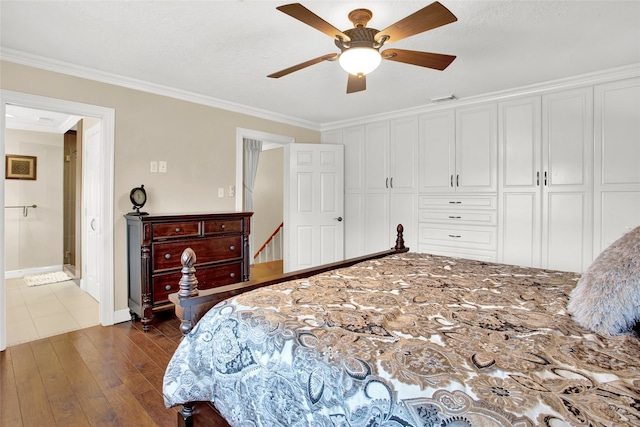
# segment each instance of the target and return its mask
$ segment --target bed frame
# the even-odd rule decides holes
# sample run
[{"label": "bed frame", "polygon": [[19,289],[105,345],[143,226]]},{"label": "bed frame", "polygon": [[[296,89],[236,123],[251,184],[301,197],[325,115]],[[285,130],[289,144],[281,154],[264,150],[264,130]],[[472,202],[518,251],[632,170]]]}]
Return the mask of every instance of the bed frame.
[{"label": "bed frame", "polygon": [[[404,246],[403,227],[400,223],[396,228],[397,234],[395,246],[388,250],[302,270],[268,277],[258,280],[251,280],[199,291],[197,287],[198,282],[195,273],[196,253],[190,248],[185,249],[181,257],[182,267],[182,276],[179,284],[180,292],[169,295],[170,301],[174,303],[176,316],[181,320],[180,330],[183,334],[187,334],[204,314],[215,305],[223,300],[248,291],[277,283],[305,278],[332,270],[351,266],[360,262],[384,257],[393,254],[406,252],[410,249]],[[194,401],[184,405],[178,414],[178,427],[193,427]],[[219,427],[228,427],[228,423],[214,409],[213,413],[217,420],[207,420],[207,424]]]}]

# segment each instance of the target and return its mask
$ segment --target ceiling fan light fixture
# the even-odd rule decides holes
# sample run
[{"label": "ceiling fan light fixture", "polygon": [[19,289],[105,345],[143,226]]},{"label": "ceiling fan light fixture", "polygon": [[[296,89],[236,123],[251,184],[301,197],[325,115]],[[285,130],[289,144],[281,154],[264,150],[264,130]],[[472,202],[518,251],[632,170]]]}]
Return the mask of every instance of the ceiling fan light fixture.
[{"label": "ceiling fan light fixture", "polygon": [[375,70],[379,65],[381,61],[381,56],[378,50],[370,47],[352,47],[342,52],[339,58],[339,62],[342,68],[350,74],[355,75],[365,75]]}]

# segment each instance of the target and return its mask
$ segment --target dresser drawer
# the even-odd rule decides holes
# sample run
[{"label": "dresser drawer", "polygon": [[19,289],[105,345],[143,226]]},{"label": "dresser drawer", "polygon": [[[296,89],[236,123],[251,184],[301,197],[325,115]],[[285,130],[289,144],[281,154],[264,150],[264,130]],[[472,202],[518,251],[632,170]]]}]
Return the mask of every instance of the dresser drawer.
[{"label": "dresser drawer", "polygon": [[185,222],[157,223],[152,225],[153,239],[160,239],[173,238],[197,236],[200,234],[200,221],[188,221]]},{"label": "dresser drawer", "polygon": [[452,227],[427,224],[420,224],[419,229],[419,243],[422,245],[432,245],[488,250],[496,250],[497,238],[497,227],[480,227],[468,226]]},{"label": "dresser drawer", "polygon": [[[236,262],[223,265],[218,265],[214,267],[203,267],[198,270],[197,265],[195,274],[198,281],[198,289],[203,290],[234,283],[241,281],[242,262]],[[167,274],[157,275],[153,278],[153,296],[154,305],[161,304],[165,304],[168,300],[168,294],[179,292],[179,282],[182,275],[181,271]]]},{"label": "dresser drawer", "polygon": [[492,195],[482,196],[458,196],[453,194],[451,195],[425,195],[419,196],[418,205],[418,209],[489,209],[493,210],[497,209],[497,196]]},{"label": "dresser drawer", "polygon": [[204,234],[224,233],[233,232],[242,232],[242,220],[238,219],[230,219],[228,220],[209,220],[204,222]]},{"label": "dresser drawer", "polygon": [[453,211],[439,210],[419,210],[419,222],[433,222],[451,224],[482,225],[497,225],[497,212],[489,210],[465,211],[451,210]]},{"label": "dresser drawer", "polygon": [[196,267],[200,264],[234,259],[242,257],[242,252],[241,248],[242,240],[242,236],[226,236],[224,237],[217,237],[201,238],[187,241],[173,242],[165,242],[153,244],[152,269],[155,271],[182,267],[180,258],[185,248],[190,247],[195,251],[196,257]]}]

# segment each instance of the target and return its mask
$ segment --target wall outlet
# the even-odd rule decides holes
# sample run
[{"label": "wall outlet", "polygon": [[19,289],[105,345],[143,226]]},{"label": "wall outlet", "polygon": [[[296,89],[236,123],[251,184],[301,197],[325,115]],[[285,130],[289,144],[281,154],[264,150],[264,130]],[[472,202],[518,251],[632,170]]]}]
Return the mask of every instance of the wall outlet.
[{"label": "wall outlet", "polygon": [[165,161],[159,161],[159,172],[162,173],[166,173],[167,171],[167,162]]},{"label": "wall outlet", "polygon": [[153,173],[157,173],[158,171],[158,162],[156,161],[151,161],[150,164],[150,172]]},{"label": "wall outlet", "polygon": [[235,195],[235,187],[234,185],[230,185],[229,190],[229,197],[234,197]]},{"label": "wall outlet", "polygon": [[220,198],[224,197],[224,188],[218,188],[218,197]]}]

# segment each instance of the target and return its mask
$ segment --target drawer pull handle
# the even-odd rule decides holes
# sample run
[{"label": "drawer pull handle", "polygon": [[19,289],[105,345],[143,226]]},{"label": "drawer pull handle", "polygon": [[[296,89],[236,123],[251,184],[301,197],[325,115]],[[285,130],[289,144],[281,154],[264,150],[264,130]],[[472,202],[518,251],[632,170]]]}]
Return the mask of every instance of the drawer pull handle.
[{"label": "drawer pull handle", "polygon": [[229,247],[230,252],[231,251],[235,250],[235,245],[234,247],[233,245]]},{"label": "drawer pull handle", "polygon": [[462,235],[457,235],[449,234],[449,237],[454,238],[460,238],[461,236]]},{"label": "drawer pull handle", "polygon": [[166,285],[165,288],[166,291],[170,291],[171,289],[171,285]]},{"label": "drawer pull handle", "polygon": [[171,254],[168,253],[164,255],[164,257],[167,261],[168,260],[171,258]]},{"label": "drawer pull handle", "polygon": [[235,276],[235,273],[231,273],[228,275],[232,278],[236,277]]},{"label": "drawer pull handle", "polygon": [[176,227],[175,230],[176,233],[179,233],[180,232],[180,228],[178,227]]},{"label": "drawer pull handle", "polygon": [[462,217],[460,216],[449,216],[450,219],[459,219]]},{"label": "drawer pull handle", "polygon": [[221,230],[222,228],[224,230],[226,227],[226,225],[222,224],[221,226]]},{"label": "drawer pull handle", "polygon": [[459,201],[449,201],[449,204],[460,204],[463,202]]}]

